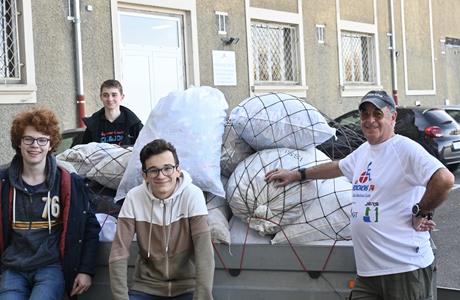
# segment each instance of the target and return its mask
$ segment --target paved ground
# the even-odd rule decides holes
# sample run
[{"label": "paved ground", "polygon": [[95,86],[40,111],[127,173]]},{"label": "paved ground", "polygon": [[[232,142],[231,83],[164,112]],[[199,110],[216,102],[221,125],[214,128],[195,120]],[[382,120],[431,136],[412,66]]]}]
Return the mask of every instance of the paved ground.
[{"label": "paved ground", "polygon": [[437,229],[432,233],[433,239],[438,249],[437,251],[438,265],[438,286],[450,287],[453,288],[460,288],[460,171],[456,171],[456,187],[450,194],[448,200],[440,207],[436,211],[434,219],[437,224]]}]

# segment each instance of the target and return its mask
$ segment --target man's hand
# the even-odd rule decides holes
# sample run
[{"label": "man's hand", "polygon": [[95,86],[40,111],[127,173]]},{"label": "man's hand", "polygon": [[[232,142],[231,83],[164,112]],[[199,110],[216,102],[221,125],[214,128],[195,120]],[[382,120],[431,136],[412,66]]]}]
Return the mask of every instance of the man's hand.
[{"label": "man's hand", "polygon": [[266,173],[265,177],[265,181],[269,183],[274,182],[275,187],[283,187],[293,182],[300,180],[300,175],[298,171],[291,171],[284,169],[274,169]]},{"label": "man's hand", "polygon": [[82,273],[78,273],[74,281],[73,286],[71,293],[71,296],[78,295],[79,295],[88,290],[91,285],[92,281],[91,277],[87,274]]},{"label": "man's hand", "polygon": [[425,217],[418,217],[412,216],[412,224],[413,228],[417,231],[430,231],[434,229],[436,225],[436,223],[432,220],[429,219]]}]

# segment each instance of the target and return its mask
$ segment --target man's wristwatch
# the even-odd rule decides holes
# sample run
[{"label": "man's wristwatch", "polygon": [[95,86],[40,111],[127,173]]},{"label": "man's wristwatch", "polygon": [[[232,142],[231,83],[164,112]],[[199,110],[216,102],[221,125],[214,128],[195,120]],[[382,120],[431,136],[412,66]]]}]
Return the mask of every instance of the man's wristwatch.
[{"label": "man's wristwatch", "polygon": [[412,207],[412,215],[415,217],[419,218],[423,218],[432,219],[433,213],[434,212],[426,212],[421,210],[420,205],[421,204],[417,203]]},{"label": "man's wristwatch", "polygon": [[302,181],[306,180],[306,170],[305,168],[301,168],[297,171],[299,171],[301,177],[300,180]]}]

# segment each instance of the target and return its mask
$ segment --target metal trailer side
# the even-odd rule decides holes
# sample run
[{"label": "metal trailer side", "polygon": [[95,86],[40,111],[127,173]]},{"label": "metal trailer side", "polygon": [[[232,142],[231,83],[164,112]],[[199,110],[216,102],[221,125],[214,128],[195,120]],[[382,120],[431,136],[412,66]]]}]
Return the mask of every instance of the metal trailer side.
[{"label": "metal trailer side", "polygon": [[[332,300],[345,299],[350,294],[349,281],[355,279],[356,269],[352,246],[350,242],[346,243],[339,243],[332,248],[332,244],[321,244],[305,246],[271,245],[231,245],[231,255],[226,245],[216,245],[215,253],[216,263],[213,293],[216,299],[262,299],[266,300],[277,299],[313,299]],[[217,252],[222,255],[223,265],[219,258]]]},{"label": "metal trailer side", "polygon": [[[308,246],[270,245],[253,244],[228,246],[221,244],[215,244],[215,270],[213,291],[214,299],[219,300],[223,299],[254,300],[260,299],[267,300],[278,299],[301,300],[343,300],[348,298],[350,291],[348,283],[356,277],[355,261],[351,242],[338,242],[334,245],[330,243],[316,243]],[[107,264],[111,246],[111,242],[102,242],[99,253],[98,264],[92,287],[78,298],[83,300],[106,299],[111,299],[111,294],[109,280],[109,270]],[[134,241],[131,246],[128,271],[129,278],[131,278],[137,253],[137,245]],[[436,271],[433,279],[433,286],[436,287]],[[435,287],[433,300],[437,299]],[[448,300],[453,298],[438,298],[442,300]]]}]

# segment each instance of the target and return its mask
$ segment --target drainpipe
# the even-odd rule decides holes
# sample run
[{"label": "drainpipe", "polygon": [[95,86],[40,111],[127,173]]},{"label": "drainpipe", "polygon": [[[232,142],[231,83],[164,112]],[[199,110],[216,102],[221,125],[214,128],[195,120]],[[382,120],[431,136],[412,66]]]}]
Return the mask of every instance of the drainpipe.
[{"label": "drainpipe", "polygon": [[[79,128],[85,127],[83,120],[85,116],[85,102],[83,82],[83,74],[82,51],[81,35],[80,18],[80,0],[73,0],[73,14],[75,15],[68,17],[73,21],[74,25],[74,32],[75,52],[76,74],[77,95],[76,100],[78,114]],[[69,11],[70,9],[70,0],[69,1]]]},{"label": "drainpipe", "polygon": [[392,92],[395,103],[398,104],[398,97],[397,74],[397,61],[396,63],[397,55],[395,37],[394,13],[394,0],[389,0],[389,4],[390,8],[389,7],[390,25],[390,36],[391,44],[390,48],[391,54],[391,65],[392,77],[391,75],[392,85],[393,91]]}]

